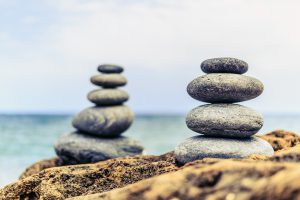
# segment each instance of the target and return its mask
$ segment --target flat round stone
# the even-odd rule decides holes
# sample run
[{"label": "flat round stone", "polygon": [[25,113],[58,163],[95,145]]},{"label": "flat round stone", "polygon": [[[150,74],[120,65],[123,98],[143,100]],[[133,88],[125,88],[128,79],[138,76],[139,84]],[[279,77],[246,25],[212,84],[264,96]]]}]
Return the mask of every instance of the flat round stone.
[{"label": "flat round stone", "polygon": [[122,90],[116,89],[99,89],[93,91],[88,94],[88,99],[93,103],[94,103],[99,106],[115,105],[119,105],[125,102],[129,99],[129,97],[128,93]]},{"label": "flat round stone", "polygon": [[64,164],[78,164],[93,163],[105,160],[117,158],[122,157],[133,156],[138,155],[143,153],[144,149],[142,145],[137,141],[131,138],[126,137],[108,138],[100,138],[93,136],[85,135],[82,133],[75,132],[64,135],[56,142],[55,146],[55,150],[58,156],[63,160]]},{"label": "flat round stone", "polygon": [[234,58],[212,58],[214,59],[209,59],[202,62],[201,67],[202,71],[206,73],[228,73],[243,74],[247,72],[248,70],[248,64],[245,62],[241,60]]},{"label": "flat round stone", "polygon": [[264,140],[257,137],[253,137],[245,139],[216,138],[212,137],[202,136],[195,136],[185,140],[184,142],[180,144],[176,147],[175,152],[176,159],[179,163],[184,164],[197,160],[200,160],[204,158],[245,158],[251,155],[256,154],[260,155],[271,156],[274,154],[274,150],[270,144]]},{"label": "flat round stone", "polygon": [[106,88],[113,88],[123,86],[127,84],[127,79],[123,76],[119,74],[99,74],[101,75],[96,75],[91,77],[91,82],[95,85],[100,86]]},{"label": "flat round stone", "polygon": [[94,107],[88,108],[79,113],[73,120],[73,126],[79,131],[95,135],[102,137],[116,137],[120,135],[130,127],[134,119],[134,115],[130,108],[126,106],[111,106],[107,107]]},{"label": "flat round stone", "polygon": [[98,71],[102,73],[108,74],[115,73],[122,73],[124,71],[123,67],[117,65],[109,64],[104,64],[99,66],[98,67]]},{"label": "flat round stone", "polygon": [[254,78],[248,76],[233,74],[224,74],[216,73],[214,74],[210,74],[198,77],[191,82],[187,87],[187,91],[190,96],[197,100],[210,103],[231,103],[240,102],[248,100],[253,99],[261,95],[264,89],[263,83]]},{"label": "flat round stone", "polygon": [[187,115],[186,119],[186,123],[188,128],[198,133],[210,136],[224,137],[241,138],[249,137],[255,134],[262,128],[263,124],[263,118],[261,114],[254,110],[250,108],[241,105],[233,104],[208,104],[206,105],[200,106],[194,109]]}]

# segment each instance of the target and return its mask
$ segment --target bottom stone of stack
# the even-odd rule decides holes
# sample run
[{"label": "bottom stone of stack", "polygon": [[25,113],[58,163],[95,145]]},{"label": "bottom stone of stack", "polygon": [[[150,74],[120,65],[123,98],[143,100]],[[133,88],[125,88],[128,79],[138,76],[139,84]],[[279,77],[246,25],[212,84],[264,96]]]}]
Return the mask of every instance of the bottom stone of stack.
[{"label": "bottom stone of stack", "polygon": [[274,150],[270,144],[264,140],[254,136],[249,138],[241,139],[220,138],[210,137],[201,135],[199,136],[195,136],[187,139],[176,147],[175,152],[176,160],[181,164],[185,164],[196,160],[200,160],[207,157],[214,158],[244,158],[254,154],[270,156],[274,154]]},{"label": "bottom stone of stack", "polygon": [[122,136],[114,138],[99,138],[94,136],[86,135],[82,133],[78,132],[74,132],[62,136],[55,145],[55,149],[56,153],[65,164],[77,164],[94,163],[100,161],[121,157],[131,156],[143,154],[144,148],[141,143],[131,138]]}]

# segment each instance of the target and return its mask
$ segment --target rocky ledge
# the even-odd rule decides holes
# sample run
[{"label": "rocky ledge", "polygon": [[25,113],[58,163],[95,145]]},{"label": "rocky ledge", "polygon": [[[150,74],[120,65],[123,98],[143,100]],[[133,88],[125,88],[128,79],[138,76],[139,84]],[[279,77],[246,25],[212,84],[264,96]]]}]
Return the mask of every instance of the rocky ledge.
[{"label": "rocky ledge", "polygon": [[65,166],[56,158],[39,162],[33,165],[26,170],[18,182],[11,184],[0,190],[0,198],[5,200],[16,199],[32,200],[36,199],[53,200],[67,199],[80,200],[114,200],[157,199],[164,200],[171,199],[175,200],[184,199],[192,200],[201,199],[224,199],[228,200],[249,199],[300,199],[300,137],[294,133],[285,131],[275,131],[261,137],[269,142],[276,152],[274,156],[263,156],[253,155],[245,159],[216,159],[208,158],[179,166],[175,163],[173,152],[160,156],[139,156],[109,160],[94,164]]}]

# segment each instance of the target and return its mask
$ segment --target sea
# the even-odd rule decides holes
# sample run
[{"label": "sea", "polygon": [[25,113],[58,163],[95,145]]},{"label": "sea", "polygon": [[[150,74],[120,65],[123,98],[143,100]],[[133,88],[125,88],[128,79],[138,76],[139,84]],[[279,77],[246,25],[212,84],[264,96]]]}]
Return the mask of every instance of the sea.
[{"label": "sea", "polygon": [[[56,140],[63,134],[74,131],[71,125],[72,115],[0,115],[0,188],[17,180],[20,174],[29,166],[35,162],[45,159],[55,157],[53,146]],[[175,115],[139,115],[132,126],[124,135],[134,138],[142,142],[146,149],[147,154],[158,155],[174,150],[175,146],[186,138],[197,135],[186,127],[185,120],[185,116]],[[260,134],[264,134],[277,129],[281,129],[293,131],[300,133],[300,115],[271,114],[273,115],[265,115],[265,122]]]}]

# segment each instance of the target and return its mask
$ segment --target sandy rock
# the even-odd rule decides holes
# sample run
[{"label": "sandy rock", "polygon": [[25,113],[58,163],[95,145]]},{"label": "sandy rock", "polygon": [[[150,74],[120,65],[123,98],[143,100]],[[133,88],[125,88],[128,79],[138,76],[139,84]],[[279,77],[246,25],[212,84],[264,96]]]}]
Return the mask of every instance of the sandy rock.
[{"label": "sandy rock", "polygon": [[172,154],[168,154],[161,156],[140,156],[128,158],[115,159],[94,164],[69,166],[50,168],[28,177],[24,178],[17,182],[7,186],[0,190],[0,199],[6,200],[25,199],[35,200],[39,199],[52,200],[60,200],[77,196],[103,192],[122,187],[129,184],[158,175],[168,172],[173,171],[177,169],[174,158]]},{"label": "sandy rock", "polygon": [[293,147],[300,143],[300,136],[298,136],[295,132],[282,130],[276,130],[274,131],[269,133],[265,135],[261,136],[261,138],[267,141],[272,145],[274,150],[276,151],[284,149],[288,149],[291,147]]},{"label": "sandy rock", "polygon": [[204,199],[213,200],[217,199],[236,200],[263,200],[267,199],[278,200],[291,200],[300,198],[300,171],[299,164],[291,163],[276,163],[268,161],[252,161],[246,160],[242,161],[234,160],[220,160],[209,159],[199,162],[195,162],[181,170],[142,181],[124,188],[113,190],[108,192],[89,196],[72,198],[72,200],[111,200],[115,199],[122,200],[168,200],[172,199],[177,200],[181,199],[188,200],[200,200]]}]

